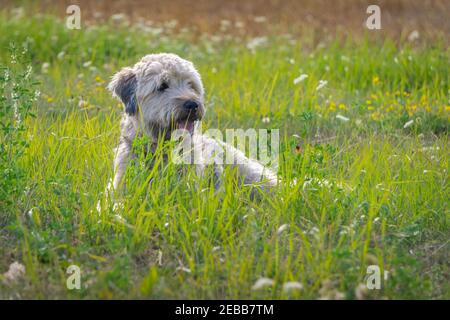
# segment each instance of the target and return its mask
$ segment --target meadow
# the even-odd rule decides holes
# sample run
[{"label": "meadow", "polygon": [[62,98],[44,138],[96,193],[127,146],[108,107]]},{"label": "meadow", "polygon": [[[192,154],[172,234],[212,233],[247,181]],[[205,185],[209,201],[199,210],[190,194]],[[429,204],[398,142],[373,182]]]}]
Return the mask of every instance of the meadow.
[{"label": "meadow", "polygon": [[[343,36],[319,41],[308,34],[298,37],[288,33],[260,35],[248,38],[224,32],[197,35],[166,24],[157,26],[143,23],[128,25],[118,16],[102,24],[85,25],[81,30],[67,30],[65,22],[50,15],[26,16],[0,12],[1,163],[0,168],[0,299],[52,298],[253,299],[450,299],[448,177],[449,163],[448,131],[450,116],[450,51],[443,40],[419,46],[410,41]],[[129,188],[119,209],[103,208],[100,214],[95,208],[112,173],[113,148],[118,141],[122,106],[105,88],[113,73],[152,52],[174,52],[196,64],[205,85],[207,111],[202,128],[255,128],[280,129],[281,145],[278,173],[285,182],[272,192],[250,197],[251,188],[237,184],[233,176],[224,175],[224,186],[217,191],[208,181],[201,181],[191,171],[180,176],[173,164],[151,170],[138,161],[127,174]],[[389,273],[380,290],[366,289],[367,266],[376,265]],[[81,268],[81,290],[67,290],[67,269],[72,264]],[[5,273],[14,261],[24,266],[25,273],[11,281]]]}]

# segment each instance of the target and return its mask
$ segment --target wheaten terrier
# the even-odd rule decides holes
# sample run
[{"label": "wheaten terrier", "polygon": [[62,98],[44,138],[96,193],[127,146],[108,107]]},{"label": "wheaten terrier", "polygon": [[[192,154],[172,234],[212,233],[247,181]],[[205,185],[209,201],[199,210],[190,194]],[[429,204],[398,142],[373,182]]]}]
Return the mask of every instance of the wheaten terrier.
[{"label": "wheaten terrier", "polygon": [[184,130],[194,143],[194,151],[200,151],[201,157],[197,158],[195,162],[197,172],[201,173],[207,165],[213,165],[215,174],[219,179],[224,167],[222,154],[231,153],[234,157],[233,166],[246,184],[259,184],[263,186],[272,186],[277,184],[277,175],[272,171],[254,159],[246,157],[242,151],[237,149],[232,146],[197,132],[196,125],[203,117],[206,110],[204,102],[204,90],[200,75],[192,63],[174,54],[161,53],[148,55],[144,57],[132,67],[127,67],[114,75],[108,87],[116,97],[120,98],[124,106],[124,113],[121,125],[121,135],[118,147],[115,152],[114,166],[115,174],[112,185],[114,190],[121,189],[123,177],[130,160],[134,157],[132,149],[133,140],[140,135],[148,135],[153,145],[148,149],[154,152],[159,141],[173,137],[174,131]]}]

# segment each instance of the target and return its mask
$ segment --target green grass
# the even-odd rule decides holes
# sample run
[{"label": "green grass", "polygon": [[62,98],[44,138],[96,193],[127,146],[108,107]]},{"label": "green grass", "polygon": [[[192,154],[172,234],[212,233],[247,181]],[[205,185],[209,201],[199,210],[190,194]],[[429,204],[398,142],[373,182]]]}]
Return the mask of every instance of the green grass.
[{"label": "green grass", "polygon": [[[390,274],[382,289],[364,292],[365,298],[450,298],[448,177],[449,163],[448,141],[450,56],[448,48],[439,45],[417,48],[385,41],[341,39],[314,46],[310,38],[267,37],[267,43],[251,51],[244,40],[225,35],[220,43],[207,36],[195,41],[190,33],[154,35],[134,29],[106,26],[69,30],[52,17],[9,19],[4,12],[0,17],[0,64],[11,67],[11,58],[7,49],[11,41],[20,49],[25,42],[41,95],[32,107],[36,117],[27,118],[23,137],[28,143],[25,153],[14,163],[24,174],[17,191],[6,193],[0,201],[0,272],[4,273],[12,262],[18,261],[26,266],[26,276],[14,285],[0,281],[0,298],[287,298],[316,299],[343,293],[346,299],[355,299],[355,290],[365,279],[367,265],[377,264]],[[225,175],[224,187],[216,192],[207,181],[201,181],[190,171],[180,176],[172,164],[161,170],[150,170],[138,163],[128,171],[129,188],[117,213],[106,209],[99,214],[95,208],[112,173],[113,148],[118,141],[121,106],[105,89],[109,77],[120,68],[134,63],[144,54],[161,51],[176,53],[194,62],[201,73],[206,90],[207,114],[203,124],[205,128],[279,128],[282,137],[279,173],[287,183],[295,178],[299,182],[296,187],[281,186],[273,192],[252,198],[248,187],[237,185],[232,175]],[[66,269],[71,263],[81,267],[82,290],[66,290]],[[261,290],[252,290],[253,283],[261,277],[272,278],[276,284]],[[303,189],[303,182],[308,178],[326,179],[333,183],[329,187],[313,184]],[[300,281],[304,289],[285,293],[281,286],[288,281]],[[294,86],[293,80],[303,73],[309,76]],[[319,80],[327,80],[328,84],[321,90],[316,90]],[[284,223],[290,226],[281,233],[277,232]],[[335,117],[339,114],[351,120],[342,121]],[[404,123],[414,119],[412,126],[404,128]]]}]

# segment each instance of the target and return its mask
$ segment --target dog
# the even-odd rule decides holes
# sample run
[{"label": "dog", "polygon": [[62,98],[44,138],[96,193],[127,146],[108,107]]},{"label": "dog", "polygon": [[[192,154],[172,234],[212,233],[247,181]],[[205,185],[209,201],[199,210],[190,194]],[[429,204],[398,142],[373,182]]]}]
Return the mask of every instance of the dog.
[{"label": "dog", "polygon": [[148,54],[132,67],[126,67],[114,75],[108,86],[113,95],[121,100],[124,106],[124,112],[121,124],[121,133],[119,143],[115,150],[114,169],[114,177],[112,181],[113,191],[124,190],[123,178],[131,159],[135,157],[132,147],[134,139],[138,136],[145,135],[149,138],[151,144],[149,148],[150,152],[154,152],[161,141],[170,140],[175,131],[183,130],[194,143],[194,152],[201,155],[200,160],[195,162],[197,172],[201,174],[207,166],[212,165],[219,185],[224,166],[221,156],[225,153],[231,153],[234,158],[232,165],[245,184],[259,184],[265,187],[277,186],[278,180],[276,173],[254,159],[246,157],[244,153],[231,145],[217,140],[202,134],[197,133],[196,126],[204,117],[206,110],[204,99],[204,89],[200,74],[191,62],[171,53]]}]

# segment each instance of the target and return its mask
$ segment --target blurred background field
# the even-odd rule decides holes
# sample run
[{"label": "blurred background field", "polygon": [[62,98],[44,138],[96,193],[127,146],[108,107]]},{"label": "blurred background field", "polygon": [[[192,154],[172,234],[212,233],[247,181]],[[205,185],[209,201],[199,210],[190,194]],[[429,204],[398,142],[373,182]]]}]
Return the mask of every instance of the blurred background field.
[{"label": "blurred background field", "polygon": [[[120,15],[131,23],[161,24],[173,27],[179,30],[186,28],[197,33],[212,33],[226,31],[239,35],[255,36],[271,33],[289,33],[297,35],[306,33],[312,35],[316,41],[330,39],[350,33],[353,37],[365,34],[364,22],[367,16],[365,8],[374,3],[382,8],[382,30],[372,33],[380,37],[390,37],[396,39],[405,39],[415,31],[419,32],[421,39],[435,40],[439,39],[447,41],[450,30],[450,2],[443,0],[388,0],[384,1],[346,0],[329,1],[325,0],[256,0],[246,1],[232,0],[228,1],[208,0],[191,1],[185,0],[166,1],[162,0],[98,1],[47,1],[25,1],[26,7],[34,13],[49,13],[63,18],[68,4],[78,4],[82,8],[84,23],[89,24],[103,23],[112,17],[117,19]],[[1,0],[5,8],[19,7],[21,2]]]},{"label": "blurred background field", "polygon": [[[301,298],[344,299],[450,298],[449,278],[448,137],[450,105],[449,1],[380,1],[382,30],[370,31],[365,28],[367,1],[77,1],[81,9],[81,30],[69,30],[65,25],[67,1],[1,1],[0,36],[2,144],[0,210],[0,298]],[[295,178],[300,182],[295,188],[281,188],[274,194],[251,200],[248,188],[236,186],[232,179],[225,179],[225,188],[215,193],[207,184],[198,189],[194,175],[178,177],[171,166],[160,174],[141,167],[130,171],[131,187],[119,212],[96,213],[95,206],[112,174],[112,149],[117,142],[122,107],[105,88],[111,76],[121,68],[152,52],[173,52],[195,63],[204,81],[208,111],[203,123],[204,128],[256,128],[279,129],[282,137],[279,173],[287,182]],[[382,290],[369,291],[364,287],[367,266],[375,264],[391,273]],[[66,289],[66,267],[74,263],[82,268],[82,290]],[[14,278],[8,270],[15,261],[23,266]],[[147,186],[145,180],[154,175],[156,182]]]}]

